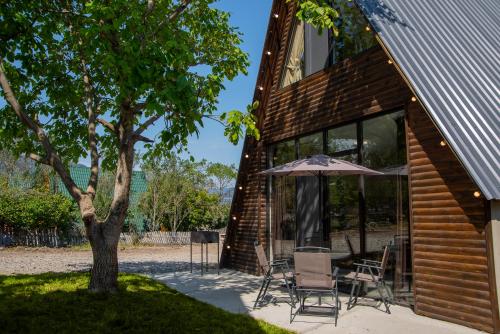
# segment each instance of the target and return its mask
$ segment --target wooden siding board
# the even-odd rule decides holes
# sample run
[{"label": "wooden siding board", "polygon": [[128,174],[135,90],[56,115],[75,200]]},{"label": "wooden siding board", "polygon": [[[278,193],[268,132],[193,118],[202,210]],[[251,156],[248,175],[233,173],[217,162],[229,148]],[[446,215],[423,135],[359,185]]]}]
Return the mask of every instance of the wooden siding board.
[{"label": "wooden siding board", "polygon": [[491,309],[488,260],[485,236],[485,207],[483,201],[472,196],[475,186],[448,146],[439,145],[442,138],[435,126],[418,103],[412,103],[408,108],[408,131],[407,135],[409,166],[409,180],[411,189],[414,278],[416,293],[415,308],[417,313],[487,331],[493,332],[493,321]]}]

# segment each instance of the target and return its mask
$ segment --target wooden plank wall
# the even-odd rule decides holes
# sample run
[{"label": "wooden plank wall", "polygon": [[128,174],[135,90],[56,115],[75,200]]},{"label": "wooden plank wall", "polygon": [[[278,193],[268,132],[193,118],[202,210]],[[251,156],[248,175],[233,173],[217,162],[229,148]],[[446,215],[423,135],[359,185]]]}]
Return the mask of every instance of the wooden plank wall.
[{"label": "wooden plank wall", "polygon": [[414,280],[416,299],[415,311],[419,314],[476,328],[489,332],[493,332],[493,319],[489,280],[487,249],[485,230],[486,221],[484,200],[473,197],[473,192],[477,189],[449,147],[440,145],[442,138],[432,121],[418,103],[411,103],[408,109],[408,124],[407,137],[409,150],[410,178],[411,191]]},{"label": "wooden plank wall", "polygon": [[[266,150],[269,144],[285,139],[334,126],[383,111],[403,109],[405,102],[410,98],[411,93],[393,65],[388,64],[384,51],[377,46],[351,59],[339,63],[325,70],[312,75],[285,88],[280,88],[281,70],[285,61],[289,36],[294,18],[294,11],[291,5],[284,5],[285,1],[279,0],[273,4],[273,13],[279,12],[281,21],[278,25],[279,32],[271,24],[263,51],[271,50],[271,57],[263,55],[257,86],[264,86],[263,95],[256,95],[256,99],[262,101],[258,123],[263,138],[258,142],[248,138],[244,146],[231,214],[237,220],[231,220],[228,230],[227,242],[223,250],[222,262],[225,266],[252,273],[258,273],[257,264],[253,243],[257,239],[266,246],[266,188],[265,177],[256,174],[266,168]],[[244,190],[237,189],[241,185]]]}]

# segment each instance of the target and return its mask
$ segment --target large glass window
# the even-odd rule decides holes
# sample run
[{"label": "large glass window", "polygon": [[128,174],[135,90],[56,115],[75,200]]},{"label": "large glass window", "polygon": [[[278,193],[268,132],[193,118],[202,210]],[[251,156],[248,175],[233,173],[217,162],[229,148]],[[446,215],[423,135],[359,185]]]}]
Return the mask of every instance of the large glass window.
[{"label": "large glass window", "polygon": [[[328,201],[330,224],[330,230],[329,234],[330,244],[333,253],[347,254],[351,253],[360,254],[359,197],[359,176],[337,176],[328,178],[328,187],[329,201]],[[339,159],[357,163],[357,125],[355,123],[329,130],[327,136],[327,144],[328,154]]]},{"label": "large glass window", "polygon": [[356,6],[353,1],[341,0],[334,0],[334,7],[339,11],[340,15],[338,19],[334,22],[336,28],[332,34],[331,49],[333,63],[349,58],[375,45],[376,45],[376,40],[372,32],[366,30],[367,22],[365,18]]},{"label": "large glass window", "polygon": [[365,240],[366,257],[380,258],[383,248],[390,244],[393,250],[389,268],[387,270],[387,279],[393,286],[394,295],[397,299],[411,303],[412,294],[411,289],[411,256],[408,220],[408,187],[406,163],[406,151],[404,117],[403,112],[398,112],[371,119],[363,122],[363,164],[368,167],[382,171],[387,175],[365,177],[365,203],[366,209]]},{"label": "large glass window", "polygon": [[366,30],[367,24],[366,20],[353,1],[343,0],[333,0],[333,7],[337,9],[340,14],[339,18],[334,22],[335,28],[330,31],[320,31],[314,27],[299,20],[296,20],[292,35],[289,43],[287,56],[281,80],[281,87],[285,87],[342,60],[349,58],[377,44],[376,40],[372,32]]},{"label": "large glass window", "polygon": [[393,288],[394,296],[400,301],[412,304],[411,275],[411,252],[409,231],[408,192],[406,144],[404,112],[401,111],[372,118],[277,144],[271,147],[272,165],[275,166],[324,152],[335,158],[361,164],[370,168],[384,172],[384,176],[345,176],[325,177],[313,187],[311,194],[316,194],[313,189],[320,188],[319,205],[314,206],[299,195],[309,177],[287,177],[273,178],[272,189],[272,226],[274,254],[275,258],[291,257],[296,243],[301,237],[300,232],[310,226],[317,227],[299,213],[310,212],[312,217],[317,209],[321,211],[320,222],[322,229],[314,229],[315,233],[303,234],[314,237],[314,242],[320,242],[322,246],[329,245],[337,260],[336,265],[343,267],[349,266],[361,256],[380,260],[384,246],[391,245],[391,256],[386,278]]},{"label": "large glass window", "polygon": [[[273,254],[276,259],[283,258],[288,258],[292,256],[295,245],[296,217],[296,182],[294,177],[273,177],[272,182],[272,199],[271,203],[272,211],[272,215],[271,219],[272,223],[273,245]],[[279,143],[274,146],[271,152],[272,160],[272,166],[277,166],[295,160],[296,156],[295,140],[291,140],[285,142]]]}]

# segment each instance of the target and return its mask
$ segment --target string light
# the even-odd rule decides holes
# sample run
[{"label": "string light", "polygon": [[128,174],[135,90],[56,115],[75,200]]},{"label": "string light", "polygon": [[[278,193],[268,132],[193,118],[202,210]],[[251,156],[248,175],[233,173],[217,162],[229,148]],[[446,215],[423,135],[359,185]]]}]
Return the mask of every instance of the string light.
[{"label": "string light", "polygon": [[235,222],[237,218],[236,217],[236,216],[233,216],[232,218]]},{"label": "string light", "polygon": [[389,59],[387,62],[388,64],[392,64],[393,63],[392,60]]},{"label": "string light", "polygon": [[478,191],[476,191],[473,193],[474,197],[479,198],[481,195],[482,194]]},{"label": "string light", "polygon": [[245,158],[247,158],[248,160],[249,156],[248,154],[247,154],[245,154]]},{"label": "string light", "polygon": [[365,29],[368,33],[371,29],[369,26],[366,26]]},{"label": "string light", "polygon": [[271,51],[267,51],[266,53],[269,57],[271,55]]},{"label": "string light", "polygon": [[264,89],[264,87],[262,86],[258,86],[258,89],[261,91],[265,90]]},{"label": "string light", "polygon": [[412,102],[416,102],[417,100],[415,96],[412,96],[411,100]]},{"label": "string light", "polygon": [[446,142],[443,140],[440,141],[440,146],[442,146],[442,147],[446,146]]},{"label": "string light", "polygon": [[273,16],[275,17],[273,18],[277,18],[275,19],[279,18],[279,14],[275,13]]},{"label": "string light", "polygon": [[230,249],[230,245],[227,245],[226,248],[229,249]]},{"label": "string light", "polygon": [[239,186],[238,189],[241,190],[244,188],[241,186]]}]

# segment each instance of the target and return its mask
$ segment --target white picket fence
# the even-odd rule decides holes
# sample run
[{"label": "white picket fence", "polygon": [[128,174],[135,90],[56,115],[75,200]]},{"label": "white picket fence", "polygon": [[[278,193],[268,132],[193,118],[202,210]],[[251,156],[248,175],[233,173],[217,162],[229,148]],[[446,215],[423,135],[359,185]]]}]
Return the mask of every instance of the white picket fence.
[{"label": "white picket fence", "polygon": [[[79,245],[88,241],[84,235],[74,232],[70,234],[61,234],[54,230],[48,230],[38,231],[34,231],[12,232],[0,231],[0,247],[5,246],[47,247],[59,247]],[[120,238],[120,242],[127,244],[167,245],[185,245],[190,244],[190,232],[163,232],[157,231],[155,232],[147,232],[139,234],[127,233],[121,233]],[[225,229],[216,230],[221,234],[221,243],[225,233]]]},{"label": "white picket fence", "polygon": [[78,233],[73,232],[69,234],[67,233],[63,234],[53,229],[49,230],[43,230],[21,231],[14,232],[12,231],[0,231],[0,246],[14,246],[37,247],[60,247],[83,244],[87,241],[86,237]]},{"label": "white picket fence", "polygon": [[120,238],[120,242],[127,244],[132,244],[136,243],[141,244],[164,245],[184,245],[190,243],[190,232],[164,232],[156,231],[154,232],[147,232],[139,235],[135,235],[131,233],[121,233]]}]

